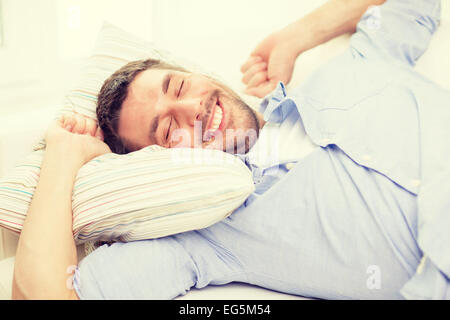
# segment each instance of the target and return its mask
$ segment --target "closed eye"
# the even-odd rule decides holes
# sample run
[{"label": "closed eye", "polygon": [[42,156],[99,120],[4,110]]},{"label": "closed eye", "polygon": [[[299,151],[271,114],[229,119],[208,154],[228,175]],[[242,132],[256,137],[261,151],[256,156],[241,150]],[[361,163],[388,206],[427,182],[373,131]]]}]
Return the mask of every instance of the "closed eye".
[{"label": "closed eye", "polygon": [[165,140],[167,142],[168,142],[170,131],[172,125],[173,117],[171,117],[169,125],[167,129]]},{"label": "closed eye", "polygon": [[179,97],[182,90],[184,84],[184,80],[182,80],[182,81],[179,88],[177,95],[177,99]]},{"label": "closed eye", "polygon": [[162,82],[162,90],[164,94],[168,94],[167,93],[169,87],[170,81],[173,75],[172,73],[168,73],[164,78]]}]

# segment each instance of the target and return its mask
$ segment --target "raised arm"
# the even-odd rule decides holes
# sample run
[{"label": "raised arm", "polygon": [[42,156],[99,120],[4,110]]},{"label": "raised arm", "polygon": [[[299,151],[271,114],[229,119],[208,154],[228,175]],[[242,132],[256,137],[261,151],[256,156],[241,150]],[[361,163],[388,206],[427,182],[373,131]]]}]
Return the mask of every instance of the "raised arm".
[{"label": "raised arm", "polygon": [[[72,190],[77,172],[82,165],[94,157],[110,151],[108,147],[102,140],[101,134],[93,120],[88,121],[81,116],[65,118],[53,123],[47,132],[46,139],[47,145],[41,169],[39,181],[26,218],[20,237],[16,257],[13,284],[13,299],[77,299],[75,292],[68,284],[72,272],[77,264],[77,255],[72,230]],[[70,126],[64,130],[66,124]]]},{"label": "raised arm", "polygon": [[296,59],[302,52],[306,51],[342,34],[355,31],[357,23],[369,6],[382,4],[385,0],[330,0],[322,6],[305,16],[282,29],[270,35],[257,45],[246,62],[240,67],[243,74],[242,80],[247,86],[246,93],[262,98],[273,90],[278,82],[282,81],[286,84],[290,82]]}]

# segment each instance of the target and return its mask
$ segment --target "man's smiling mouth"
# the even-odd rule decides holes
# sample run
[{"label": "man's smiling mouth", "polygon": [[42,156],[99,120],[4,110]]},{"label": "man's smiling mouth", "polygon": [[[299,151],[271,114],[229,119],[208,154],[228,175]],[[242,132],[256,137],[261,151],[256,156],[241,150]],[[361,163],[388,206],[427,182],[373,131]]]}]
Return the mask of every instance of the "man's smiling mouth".
[{"label": "man's smiling mouth", "polygon": [[210,116],[204,131],[203,140],[205,142],[211,142],[219,132],[223,131],[225,124],[225,114],[223,106],[220,101],[218,97],[215,98],[215,102],[212,107],[211,116]]},{"label": "man's smiling mouth", "polygon": [[209,131],[213,133],[219,130],[223,129],[224,112],[223,107],[220,102],[218,97],[211,113],[211,116],[206,127],[206,131]]}]

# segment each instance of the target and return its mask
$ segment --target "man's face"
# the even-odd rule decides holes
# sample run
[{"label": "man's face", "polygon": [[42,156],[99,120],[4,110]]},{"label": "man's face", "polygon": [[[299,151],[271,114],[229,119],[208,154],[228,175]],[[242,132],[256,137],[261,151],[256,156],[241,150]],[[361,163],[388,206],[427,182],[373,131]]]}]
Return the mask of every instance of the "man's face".
[{"label": "man's face", "polygon": [[256,141],[260,127],[263,123],[261,116],[252,110],[229,89],[213,80],[203,75],[164,69],[149,69],[138,74],[129,86],[127,96],[122,105],[119,122],[118,133],[129,150],[135,151],[150,145],[156,144],[168,148],[182,147],[197,148],[209,148],[221,150],[232,153],[246,153]]}]

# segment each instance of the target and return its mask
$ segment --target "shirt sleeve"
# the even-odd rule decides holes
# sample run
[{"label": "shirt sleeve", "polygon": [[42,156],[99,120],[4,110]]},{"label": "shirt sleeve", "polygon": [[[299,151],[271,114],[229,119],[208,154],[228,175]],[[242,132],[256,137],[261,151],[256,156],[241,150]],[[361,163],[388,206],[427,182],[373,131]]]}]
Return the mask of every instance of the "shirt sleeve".
[{"label": "shirt sleeve", "polygon": [[440,22],[440,18],[441,8],[439,0],[388,0],[383,5],[370,7],[365,13],[358,24],[356,32],[352,37],[351,42],[351,47],[357,54],[367,58],[378,57],[391,59],[392,58],[413,66],[427,48],[433,34],[436,30]]},{"label": "shirt sleeve", "polygon": [[232,266],[217,258],[217,250],[210,243],[195,232],[191,232],[180,235],[151,240],[117,243],[101,246],[82,260],[74,274],[73,285],[79,298],[92,300],[105,299],[118,299],[122,300],[133,299],[171,299],[184,294],[193,286],[200,288],[212,283],[230,282],[235,271]]},{"label": "shirt sleeve", "polygon": [[416,273],[404,286],[401,291],[402,295],[407,299],[412,300],[450,300],[450,281],[436,266],[426,255],[417,269]]}]

